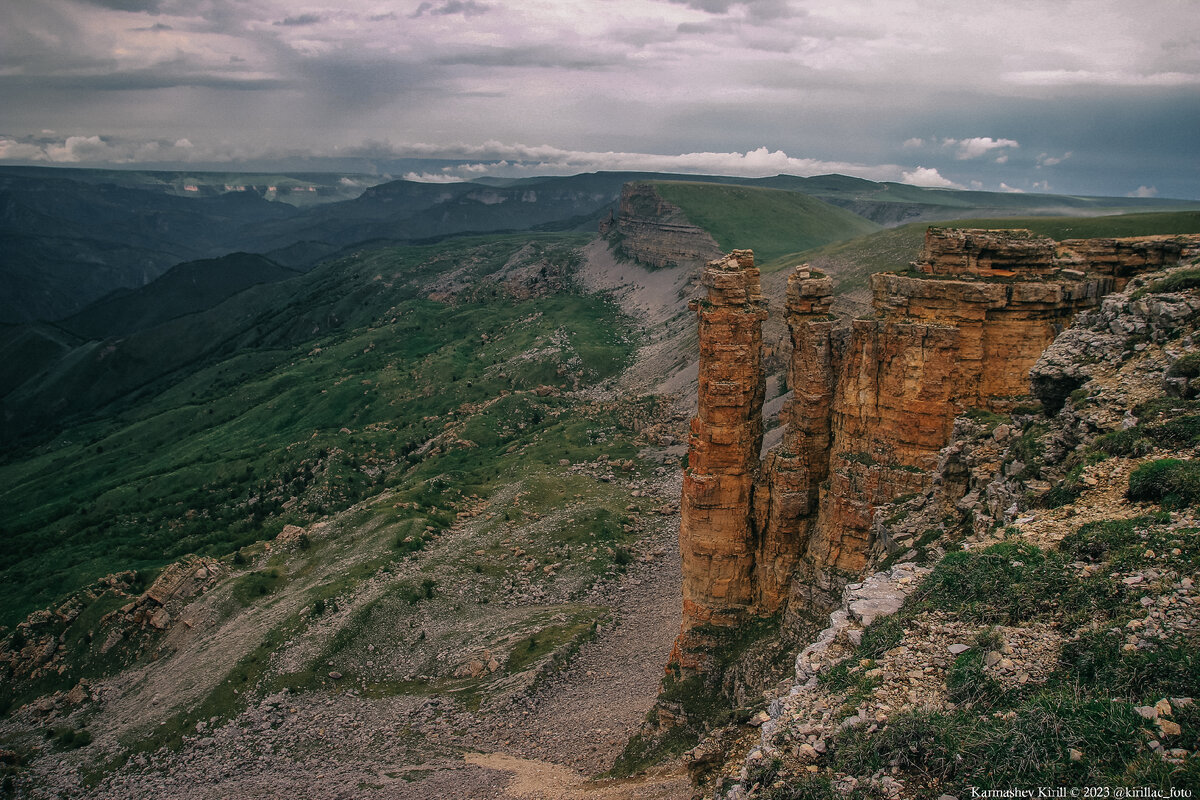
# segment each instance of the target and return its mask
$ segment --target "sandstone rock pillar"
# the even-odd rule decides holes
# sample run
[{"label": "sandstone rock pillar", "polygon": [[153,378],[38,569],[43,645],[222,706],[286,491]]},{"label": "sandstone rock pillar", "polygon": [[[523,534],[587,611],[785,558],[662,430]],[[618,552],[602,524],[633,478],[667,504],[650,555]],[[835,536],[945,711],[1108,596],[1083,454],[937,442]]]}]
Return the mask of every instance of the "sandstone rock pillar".
[{"label": "sandstone rock pillar", "polygon": [[700,625],[731,626],[742,620],[756,597],[753,581],[754,543],[750,510],[752,489],[759,464],[765,379],[761,366],[762,348],[761,326],[767,312],[751,250],[736,250],[727,257],[710,262],[701,276],[708,297],[691,305],[698,315],[700,356],[698,413],[691,423],[688,462],[682,493],[680,538],[683,574],[683,623],[676,650],[686,647],[687,632]]},{"label": "sandstone rock pillar", "polygon": [[760,483],[755,490],[755,519],[760,534],[756,556],[756,604],[765,613],[777,613],[787,600],[791,578],[815,520],[820,484],[827,478],[831,440],[831,412],[837,369],[834,344],[834,322],[830,313],[833,297],[833,281],[801,264],[787,279],[786,312],[793,348],[787,379],[793,395],[783,406],[780,421],[784,428],[782,444],[767,454]]}]

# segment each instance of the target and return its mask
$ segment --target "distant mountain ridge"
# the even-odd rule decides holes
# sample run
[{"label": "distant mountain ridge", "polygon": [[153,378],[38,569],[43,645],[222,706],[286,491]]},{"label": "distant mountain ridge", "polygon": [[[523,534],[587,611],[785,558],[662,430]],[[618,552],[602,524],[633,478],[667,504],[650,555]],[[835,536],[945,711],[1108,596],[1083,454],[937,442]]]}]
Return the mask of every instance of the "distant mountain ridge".
[{"label": "distant mountain ridge", "polygon": [[223,257],[180,263],[150,283],[133,290],[119,290],[92,304],[80,312],[59,322],[59,327],[86,339],[97,339],[124,335],[149,328],[178,317],[208,309],[251,286],[282,280],[300,274],[261,255],[238,252]]},{"label": "distant mountain ridge", "polygon": [[0,173],[0,322],[18,322],[62,318],[119,287],[136,287],[149,282],[177,263],[222,255],[239,249],[240,230],[248,224],[295,215],[296,209],[243,192],[211,197],[188,198],[106,184],[93,184],[65,179],[40,179]]},{"label": "distant mountain ridge", "polygon": [[[290,269],[307,269],[334,254],[364,242],[433,242],[448,236],[531,230],[592,230],[617,204],[623,185],[633,181],[665,181],[779,190],[807,195],[884,226],[969,216],[1111,213],[1200,207],[1200,203],[1165,199],[1100,198],[946,190],[876,182],[839,175],[750,178],[641,172],[598,172],[577,175],[452,183],[387,182],[362,189],[373,177],[302,173],[266,174],[151,172],[0,166],[0,323],[63,319],[117,289],[146,285],[175,264],[242,251],[264,254]],[[294,188],[313,196],[313,203],[299,207],[268,199],[257,190],[271,188],[276,199]],[[348,197],[334,202],[317,202],[335,196]]]}]

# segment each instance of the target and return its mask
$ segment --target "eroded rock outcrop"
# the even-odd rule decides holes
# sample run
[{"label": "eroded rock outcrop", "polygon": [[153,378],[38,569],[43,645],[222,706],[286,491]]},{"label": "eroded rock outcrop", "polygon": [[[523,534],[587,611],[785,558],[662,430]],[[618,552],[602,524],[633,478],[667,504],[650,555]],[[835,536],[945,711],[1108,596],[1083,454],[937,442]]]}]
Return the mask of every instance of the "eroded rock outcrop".
[{"label": "eroded rock outcrop", "polygon": [[735,251],[726,258],[710,262],[701,276],[707,297],[691,304],[699,319],[700,368],[698,414],[691,422],[688,463],[682,492],[680,541],[683,558],[683,632],[673,660],[689,667],[687,633],[703,624],[729,626],[737,624],[756,600],[752,574],[754,566],[754,541],[750,511],[752,489],[758,468],[762,437],[762,408],[765,384],[762,368],[762,323],[767,313],[759,282],[759,274],[750,251]]},{"label": "eroded rock outcrop", "polygon": [[[181,622],[186,629],[192,626],[181,618],[184,609],[192,599],[210,589],[225,570],[216,559],[191,555],[167,566],[143,592],[139,573],[129,571],[113,574],[72,594],[55,609],[36,611],[18,625],[12,637],[0,644],[0,676],[22,691],[38,681],[51,683],[78,679],[82,674],[93,678],[161,647],[164,637]],[[124,601],[122,605],[106,612],[102,611]]]},{"label": "eroded rock outcrop", "polygon": [[876,510],[900,498],[924,493],[958,416],[968,411],[1006,412],[1029,393],[1030,371],[1045,349],[1079,312],[1093,307],[1139,272],[1163,267],[1196,250],[1200,237],[1076,240],[1060,243],[1031,231],[929,229],[921,258],[907,271],[872,277],[874,317],[839,326],[829,314],[832,282],[801,265],[789,279],[786,310],[793,346],[788,382],[795,392],[783,410],[784,440],[759,466],[755,448],[761,436],[761,310],[752,256],[741,250],[705,270],[709,299],[700,303],[700,414],[694,422],[689,466],[683,493],[684,625],[674,658],[687,650],[689,631],[700,625],[734,626],[750,615],[771,615],[785,609],[792,624],[822,617],[840,602],[844,585],[857,579],[869,561]]},{"label": "eroded rock outcrop", "polygon": [[662,198],[651,183],[626,183],[622,189],[617,217],[601,224],[601,232],[615,240],[614,248],[618,254],[653,268],[666,268],[691,264],[701,264],[721,257],[722,251],[710,234],[690,222],[681,209]]},{"label": "eroded rock outcrop", "polygon": [[756,606],[767,613],[776,613],[785,603],[796,564],[814,521],[820,485],[827,478],[832,437],[831,410],[834,395],[838,342],[831,313],[833,281],[802,266],[789,275],[785,308],[792,341],[792,357],[788,371],[788,385],[795,388],[780,413],[785,432],[781,444],[766,455],[761,481],[755,492],[755,527],[759,533],[756,551]]}]

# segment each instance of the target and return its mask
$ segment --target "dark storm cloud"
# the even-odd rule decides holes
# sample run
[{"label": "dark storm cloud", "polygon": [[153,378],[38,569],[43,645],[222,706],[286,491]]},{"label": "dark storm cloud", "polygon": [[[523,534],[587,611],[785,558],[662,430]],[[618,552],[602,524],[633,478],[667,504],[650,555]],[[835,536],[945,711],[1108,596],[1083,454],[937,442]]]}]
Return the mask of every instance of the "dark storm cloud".
[{"label": "dark storm cloud", "polygon": [[304,89],[307,107],[314,112],[360,112],[401,100],[411,103],[417,97],[448,96],[452,91],[443,69],[432,65],[338,51],[318,57],[294,57],[285,68]]},{"label": "dark storm cloud", "polygon": [[486,13],[490,10],[490,6],[470,0],[448,0],[439,4],[428,2],[422,2],[412,14],[410,18],[418,18],[427,13],[436,16],[443,16],[460,14],[466,17],[478,16]]},{"label": "dark storm cloud", "polygon": [[294,85],[291,81],[275,78],[249,78],[209,73],[174,73],[157,67],[156,69],[105,73],[44,76],[36,78],[19,75],[0,75],[0,90],[8,91],[107,92],[121,92],[154,90],[167,88],[186,87],[244,91],[278,90]]},{"label": "dark storm cloud", "polygon": [[502,67],[532,67],[552,69],[583,70],[602,69],[623,62],[623,56],[617,53],[587,53],[551,47],[521,48],[516,47],[475,48],[438,56],[432,63],[448,66]]},{"label": "dark storm cloud", "polygon": [[676,29],[678,33],[685,34],[698,34],[702,35],[721,31],[725,29],[725,24],[714,22],[685,22],[679,24]]},{"label": "dark storm cloud", "polygon": [[728,14],[737,7],[744,8],[749,19],[765,21],[788,18],[799,16],[801,13],[792,8],[788,0],[670,0],[672,4],[682,5],[712,14]]},{"label": "dark storm cloud", "polygon": [[162,0],[78,0],[81,2],[102,8],[121,11],[152,13],[158,12],[162,6]]},{"label": "dark storm cloud", "polygon": [[323,20],[323,17],[317,14],[308,13],[296,16],[292,16],[286,17],[282,20],[272,23],[277,26],[290,26],[294,27],[315,25]]}]

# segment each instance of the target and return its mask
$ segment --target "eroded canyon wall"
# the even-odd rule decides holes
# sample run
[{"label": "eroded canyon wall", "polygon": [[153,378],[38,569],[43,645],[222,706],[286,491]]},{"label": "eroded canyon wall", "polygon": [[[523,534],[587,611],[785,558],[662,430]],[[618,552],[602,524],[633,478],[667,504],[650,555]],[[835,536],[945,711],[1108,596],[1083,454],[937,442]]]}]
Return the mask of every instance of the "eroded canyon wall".
[{"label": "eroded canyon wall", "polygon": [[799,266],[788,280],[786,311],[793,347],[788,379],[794,393],[782,411],[783,441],[759,463],[757,449],[762,433],[761,321],[765,315],[751,253],[743,250],[709,264],[703,275],[710,296],[695,306],[700,319],[700,413],[692,424],[691,452],[683,489],[681,531],[684,577],[684,623],[673,659],[686,667],[698,642],[689,632],[702,625],[735,626],[751,615],[771,615],[785,609],[792,621],[827,613],[846,583],[858,578],[867,563],[875,510],[900,496],[922,491],[957,416],[971,409],[1006,411],[1029,392],[1029,371],[1043,351],[1080,310],[1092,307],[1138,272],[1176,262],[1200,243],[1198,236],[1056,241],[1027,231],[930,228],[921,258],[905,271],[872,277],[874,316],[841,326],[831,317],[832,281]]}]

